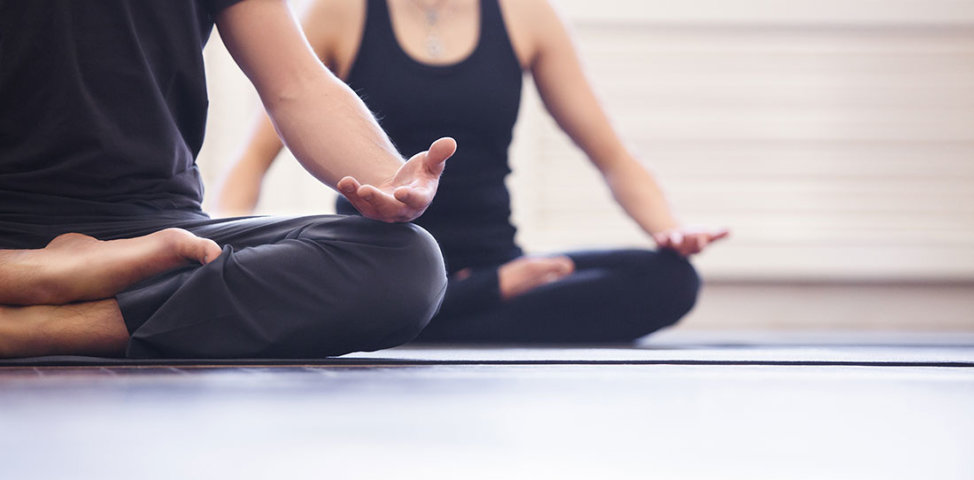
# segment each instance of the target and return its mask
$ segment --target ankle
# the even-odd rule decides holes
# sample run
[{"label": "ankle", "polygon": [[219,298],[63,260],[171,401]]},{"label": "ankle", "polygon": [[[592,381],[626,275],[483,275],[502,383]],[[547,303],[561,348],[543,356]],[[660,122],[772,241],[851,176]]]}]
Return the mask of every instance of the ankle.
[{"label": "ankle", "polygon": [[97,301],[56,306],[46,305],[20,307],[0,306],[0,358],[28,357],[50,355],[88,355],[111,356],[123,355],[128,339],[128,333],[116,302],[112,300]]},{"label": "ankle", "polygon": [[11,355],[9,342],[10,338],[9,332],[7,331],[9,316],[9,307],[0,305],[0,358],[9,358]]}]

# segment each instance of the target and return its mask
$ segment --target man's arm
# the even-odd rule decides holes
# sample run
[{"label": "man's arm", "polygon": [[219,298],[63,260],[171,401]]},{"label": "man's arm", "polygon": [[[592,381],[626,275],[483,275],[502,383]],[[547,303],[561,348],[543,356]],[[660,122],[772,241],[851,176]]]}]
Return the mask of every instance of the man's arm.
[{"label": "man's arm", "polygon": [[436,141],[429,151],[418,154],[405,163],[364,104],[350,89],[323,66],[306,41],[290,9],[284,0],[246,0],[225,9],[218,15],[216,23],[227,49],[255,86],[270,117],[282,139],[302,165],[315,177],[344,194],[365,216],[385,221],[408,221],[420,215],[432,200],[444,162],[455,150],[455,143],[450,139]]}]

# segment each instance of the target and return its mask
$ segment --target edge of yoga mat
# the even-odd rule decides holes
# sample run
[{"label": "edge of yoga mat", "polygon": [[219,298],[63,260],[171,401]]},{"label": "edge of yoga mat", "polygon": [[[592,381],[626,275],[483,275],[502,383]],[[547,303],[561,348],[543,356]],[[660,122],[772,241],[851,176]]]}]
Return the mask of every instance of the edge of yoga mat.
[{"label": "edge of yoga mat", "polygon": [[683,348],[675,349],[565,348],[507,348],[499,349],[477,348],[408,348],[327,358],[277,359],[244,358],[224,359],[139,359],[69,356],[51,356],[0,360],[0,367],[211,367],[380,367],[448,365],[707,365],[832,366],[921,367],[974,367],[974,348],[900,347],[846,347],[837,348]]}]

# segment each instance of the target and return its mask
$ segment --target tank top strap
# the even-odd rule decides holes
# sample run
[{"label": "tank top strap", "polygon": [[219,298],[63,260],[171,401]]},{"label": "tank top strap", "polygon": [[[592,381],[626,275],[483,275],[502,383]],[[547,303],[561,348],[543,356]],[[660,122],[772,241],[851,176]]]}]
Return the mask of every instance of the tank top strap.
[{"label": "tank top strap", "polygon": [[372,48],[379,46],[386,48],[394,47],[396,40],[394,32],[392,28],[392,23],[389,8],[386,0],[368,0],[366,6],[366,20],[362,35],[362,46],[367,45]]},{"label": "tank top strap", "polygon": [[479,0],[481,20],[480,25],[486,30],[482,33],[492,36],[496,39],[498,33],[506,35],[504,27],[503,18],[499,4],[499,0]]},{"label": "tank top strap", "polygon": [[520,66],[513,48],[499,3],[499,0],[480,0],[481,24],[482,31],[480,37],[480,41],[491,50],[490,55],[494,61],[499,60],[498,55],[502,58],[508,58],[513,59],[520,70]]}]

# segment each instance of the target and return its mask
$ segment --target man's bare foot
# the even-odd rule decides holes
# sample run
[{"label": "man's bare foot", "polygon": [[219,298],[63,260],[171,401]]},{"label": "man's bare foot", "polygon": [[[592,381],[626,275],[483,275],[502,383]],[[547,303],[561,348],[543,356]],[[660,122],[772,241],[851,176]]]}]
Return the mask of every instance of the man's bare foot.
[{"label": "man's bare foot", "polygon": [[500,292],[502,299],[507,300],[515,297],[542,285],[556,281],[574,272],[574,263],[569,257],[563,256],[557,257],[520,257],[501,266],[498,271]]},{"label": "man's bare foot", "polygon": [[205,264],[219,256],[221,249],[214,241],[198,237],[185,230],[172,228],[137,238],[103,241],[82,234],[70,233],[58,236],[43,249],[27,250],[0,250],[0,305],[60,305],[72,302],[110,298],[134,283],[157,274],[185,265],[194,263]]},{"label": "man's bare foot", "polygon": [[0,306],[0,358],[71,354],[82,355],[117,356],[123,354],[129,338],[127,329],[115,299],[65,305],[44,305],[20,307]]}]

